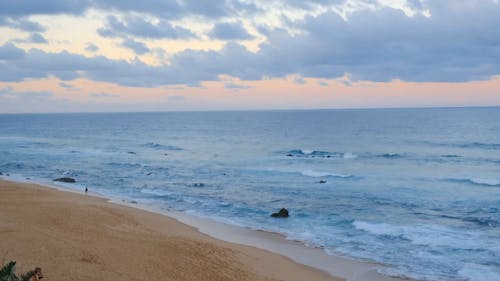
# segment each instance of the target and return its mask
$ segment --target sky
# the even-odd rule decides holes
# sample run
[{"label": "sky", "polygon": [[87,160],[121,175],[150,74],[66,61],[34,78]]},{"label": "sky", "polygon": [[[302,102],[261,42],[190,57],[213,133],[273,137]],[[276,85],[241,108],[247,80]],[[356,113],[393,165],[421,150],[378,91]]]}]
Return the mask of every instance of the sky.
[{"label": "sky", "polygon": [[500,0],[147,0],[135,1],[113,0],[0,0],[0,113],[225,110],[304,109],[343,108],[478,106],[500,106]]}]

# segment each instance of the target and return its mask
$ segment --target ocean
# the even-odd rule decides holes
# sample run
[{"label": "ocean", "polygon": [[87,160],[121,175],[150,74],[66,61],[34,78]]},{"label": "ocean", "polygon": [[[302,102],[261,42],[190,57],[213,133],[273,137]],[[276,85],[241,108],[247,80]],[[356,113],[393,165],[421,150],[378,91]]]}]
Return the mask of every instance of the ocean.
[{"label": "ocean", "polygon": [[[281,233],[289,239],[303,241],[306,245],[322,247],[327,253],[387,264],[382,274],[426,280],[500,280],[500,108],[376,109],[279,111],[130,113],[32,114],[0,114],[0,173],[14,179],[29,179],[37,182],[54,184],[51,179],[66,177],[77,179],[75,184],[58,184],[80,191],[86,186],[91,192],[144,206],[151,206],[164,211],[176,211],[233,225]],[[286,207],[291,215],[286,219],[271,218],[270,214]]]}]

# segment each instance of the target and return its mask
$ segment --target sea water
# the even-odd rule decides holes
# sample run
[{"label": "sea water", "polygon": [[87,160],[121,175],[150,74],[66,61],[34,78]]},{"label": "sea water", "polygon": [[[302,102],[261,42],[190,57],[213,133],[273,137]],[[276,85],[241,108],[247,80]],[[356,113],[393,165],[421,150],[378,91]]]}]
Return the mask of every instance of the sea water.
[{"label": "sea water", "polygon": [[[78,183],[65,186],[80,190],[84,187],[95,193],[165,210],[178,211],[239,226],[276,232],[309,245],[324,247],[326,253],[379,262],[388,265],[383,274],[429,280],[500,280],[500,108],[438,108],[434,109],[384,109],[281,111],[57,114],[28,114],[0,115],[0,173],[47,182],[60,177],[73,177]],[[291,216],[287,219],[272,219],[269,214],[283,207],[288,208]]]}]

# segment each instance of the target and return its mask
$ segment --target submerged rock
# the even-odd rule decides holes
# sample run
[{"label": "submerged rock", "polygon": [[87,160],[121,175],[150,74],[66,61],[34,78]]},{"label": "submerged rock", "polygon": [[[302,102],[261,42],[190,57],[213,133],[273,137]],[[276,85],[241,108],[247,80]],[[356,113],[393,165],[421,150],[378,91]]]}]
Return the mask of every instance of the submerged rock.
[{"label": "submerged rock", "polygon": [[271,217],[283,218],[285,218],[289,217],[289,213],[287,209],[283,208],[281,208],[278,213],[273,213],[272,212]]},{"label": "submerged rock", "polygon": [[75,179],[67,177],[61,177],[63,178],[59,178],[52,180],[55,181],[69,183],[75,183],[76,181]]}]

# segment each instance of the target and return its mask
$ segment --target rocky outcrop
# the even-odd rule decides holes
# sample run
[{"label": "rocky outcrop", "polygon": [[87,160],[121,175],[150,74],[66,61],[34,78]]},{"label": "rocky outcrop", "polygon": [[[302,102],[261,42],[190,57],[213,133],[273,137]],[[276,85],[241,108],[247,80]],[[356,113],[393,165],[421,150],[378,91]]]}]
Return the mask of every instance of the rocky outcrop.
[{"label": "rocky outcrop", "polygon": [[75,183],[76,181],[75,179],[67,177],[61,177],[63,178],[59,178],[52,180],[55,181],[60,182],[71,183]]},{"label": "rocky outcrop", "polygon": [[289,213],[287,209],[283,208],[281,208],[278,213],[273,213],[272,212],[271,217],[280,218],[285,218],[289,217]]}]

